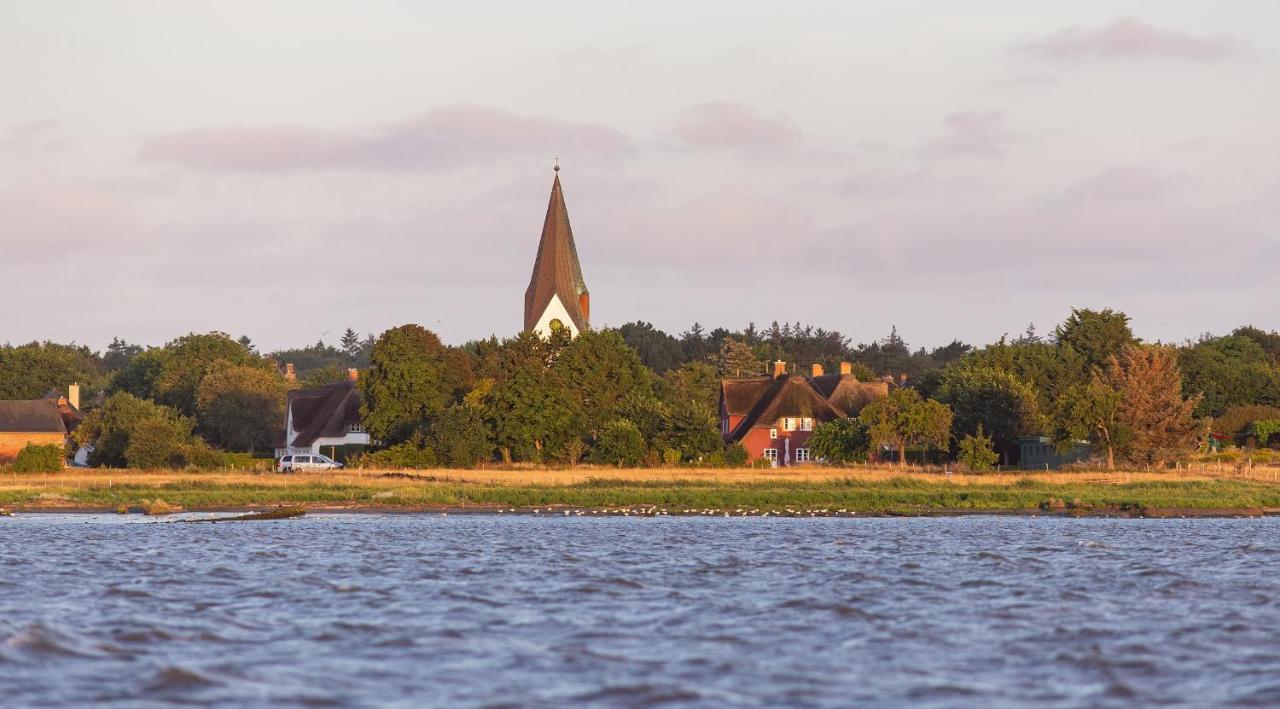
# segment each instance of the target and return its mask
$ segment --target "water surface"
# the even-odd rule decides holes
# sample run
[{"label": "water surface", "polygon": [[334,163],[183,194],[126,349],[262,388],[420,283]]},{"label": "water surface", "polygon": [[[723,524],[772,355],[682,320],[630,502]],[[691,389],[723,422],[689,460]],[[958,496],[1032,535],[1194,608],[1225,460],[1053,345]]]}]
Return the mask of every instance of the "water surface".
[{"label": "water surface", "polygon": [[32,515],[0,520],[0,705],[184,703],[215,705],[272,704],[324,706],[555,705],[572,702],[608,705],[788,705],[1085,706],[1166,703],[1279,705],[1280,696],[1280,519],[1140,520],[983,517],[927,519],[591,518],[361,514],[248,523],[172,524],[134,516]]}]

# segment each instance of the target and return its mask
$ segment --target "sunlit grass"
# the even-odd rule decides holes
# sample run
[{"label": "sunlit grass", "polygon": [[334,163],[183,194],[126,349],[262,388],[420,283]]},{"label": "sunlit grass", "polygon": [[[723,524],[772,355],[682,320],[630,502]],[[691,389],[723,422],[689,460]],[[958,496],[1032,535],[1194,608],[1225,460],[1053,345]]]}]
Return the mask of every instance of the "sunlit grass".
[{"label": "sunlit grass", "polygon": [[707,510],[773,512],[820,510],[871,513],[917,513],[933,511],[1031,511],[1052,497],[1086,508],[1280,508],[1280,484],[1265,470],[1246,474],[1114,472],[1008,473],[984,475],[953,475],[893,468],[814,468],[743,470],[577,468],[561,470],[439,470],[392,473],[365,471],[282,475],[265,473],[107,470],[73,470],[55,474],[0,474],[0,506],[28,509],[51,508],[128,509],[158,500],[188,509],[242,508],[281,505],[304,505],[313,509],[387,508],[392,509],[577,507],[582,508],[656,507],[675,513]]}]

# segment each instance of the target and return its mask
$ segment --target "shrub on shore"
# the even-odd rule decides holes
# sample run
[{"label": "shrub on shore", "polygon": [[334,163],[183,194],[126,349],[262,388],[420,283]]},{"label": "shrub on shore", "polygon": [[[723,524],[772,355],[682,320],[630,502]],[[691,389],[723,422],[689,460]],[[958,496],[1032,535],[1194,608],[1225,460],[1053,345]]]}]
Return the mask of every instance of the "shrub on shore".
[{"label": "shrub on shore", "polygon": [[437,467],[438,458],[432,449],[419,446],[406,442],[382,450],[360,454],[351,459],[351,467],[362,468],[412,468],[416,469]]},{"label": "shrub on shore", "polygon": [[26,473],[41,472],[57,472],[63,469],[65,461],[65,450],[63,446],[56,444],[39,445],[27,444],[18,454],[12,463],[14,472]]}]

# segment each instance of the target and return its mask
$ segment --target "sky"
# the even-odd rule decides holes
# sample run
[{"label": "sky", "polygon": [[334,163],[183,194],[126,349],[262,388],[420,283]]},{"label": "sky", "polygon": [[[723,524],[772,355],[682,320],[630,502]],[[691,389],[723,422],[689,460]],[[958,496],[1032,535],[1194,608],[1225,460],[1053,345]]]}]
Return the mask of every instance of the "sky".
[{"label": "sky", "polygon": [[451,343],[516,333],[557,159],[597,328],[641,319],[668,331],[800,320],[869,343],[895,328],[912,346],[990,342],[1033,323],[1045,333],[1077,307],[1122,309],[1145,340],[1180,341],[1247,323],[1280,330],[1280,4],[1270,0],[867,2],[377,2],[0,2],[0,342],[73,341],[101,348],[114,337],[148,345],[211,329],[250,337],[263,351],[336,339],[347,326],[366,334],[414,321]]}]

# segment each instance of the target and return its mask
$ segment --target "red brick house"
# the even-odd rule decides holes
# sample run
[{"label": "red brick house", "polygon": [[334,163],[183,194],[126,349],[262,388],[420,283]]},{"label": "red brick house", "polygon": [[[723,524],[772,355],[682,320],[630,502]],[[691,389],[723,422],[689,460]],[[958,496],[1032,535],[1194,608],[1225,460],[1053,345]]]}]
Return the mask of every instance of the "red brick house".
[{"label": "red brick house", "polygon": [[773,376],[722,380],[720,401],[721,431],[727,443],[742,443],[751,462],[764,457],[778,465],[804,464],[813,460],[806,443],[817,425],[838,418],[856,416],[867,403],[888,394],[889,385],[886,381],[860,382],[853,376],[850,363],[842,363],[840,374],[825,375],[821,365],[814,364],[809,376],[787,373],[786,362],[775,362]]}]

